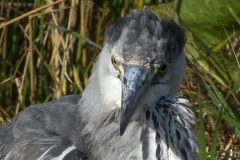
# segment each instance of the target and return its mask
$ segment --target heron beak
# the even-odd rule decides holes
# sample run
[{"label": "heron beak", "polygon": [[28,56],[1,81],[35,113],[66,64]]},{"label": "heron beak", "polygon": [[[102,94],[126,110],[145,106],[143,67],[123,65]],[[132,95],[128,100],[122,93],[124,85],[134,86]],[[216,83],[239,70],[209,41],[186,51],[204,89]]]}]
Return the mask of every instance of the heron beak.
[{"label": "heron beak", "polygon": [[120,131],[120,135],[123,135],[126,129],[129,122],[137,108],[137,107],[143,96],[146,92],[150,85],[149,76],[150,71],[151,73],[151,69],[144,66],[130,65],[122,65],[118,68],[120,68],[122,85],[122,89],[121,108]]}]

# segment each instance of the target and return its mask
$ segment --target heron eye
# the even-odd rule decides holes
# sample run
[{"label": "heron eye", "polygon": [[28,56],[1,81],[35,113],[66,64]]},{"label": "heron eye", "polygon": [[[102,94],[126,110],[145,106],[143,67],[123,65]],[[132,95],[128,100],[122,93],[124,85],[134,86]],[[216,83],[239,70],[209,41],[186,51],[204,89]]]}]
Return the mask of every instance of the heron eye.
[{"label": "heron eye", "polygon": [[168,63],[167,61],[164,65],[163,64],[159,70],[160,73],[162,74],[166,73],[170,65],[169,61]]},{"label": "heron eye", "polygon": [[114,56],[112,56],[111,60],[114,67],[116,68],[117,66],[117,64],[116,60]]}]

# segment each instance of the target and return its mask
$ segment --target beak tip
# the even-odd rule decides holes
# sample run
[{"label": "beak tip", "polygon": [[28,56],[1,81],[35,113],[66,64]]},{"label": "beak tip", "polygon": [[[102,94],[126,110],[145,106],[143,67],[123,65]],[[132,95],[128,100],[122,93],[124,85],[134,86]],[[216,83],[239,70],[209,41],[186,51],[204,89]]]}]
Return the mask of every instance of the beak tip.
[{"label": "beak tip", "polygon": [[122,131],[120,127],[120,135],[121,137],[124,133],[123,129]]},{"label": "beak tip", "polygon": [[120,125],[120,135],[121,137],[124,133],[126,129],[126,122],[123,120],[121,120]]}]

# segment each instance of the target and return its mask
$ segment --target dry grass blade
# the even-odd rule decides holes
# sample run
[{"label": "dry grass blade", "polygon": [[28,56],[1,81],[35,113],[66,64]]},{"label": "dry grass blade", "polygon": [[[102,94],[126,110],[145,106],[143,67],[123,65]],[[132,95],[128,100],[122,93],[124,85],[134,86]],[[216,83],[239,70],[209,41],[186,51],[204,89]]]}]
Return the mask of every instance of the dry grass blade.
[{"label": "dry grass blade", "polygon": [[233,46],[228,34],[225,28],[223,27],[224,30],[226,35],[227,35],[228,40],[231,46],[233,52],[239,68],[240,70],[240,66],[237,55],[236,54]]},{"label": "dry grass blade", "polygon": [[46,5],[31,11],[15,18],[7,22],[3,23],[0,25],[0,29],[1,29],[13,23],[18,21],[31,15],[37,12],[52,6],[58,4],[62,2],[66,1],[68,0],[61,0],[54,2],[50,4]]}]

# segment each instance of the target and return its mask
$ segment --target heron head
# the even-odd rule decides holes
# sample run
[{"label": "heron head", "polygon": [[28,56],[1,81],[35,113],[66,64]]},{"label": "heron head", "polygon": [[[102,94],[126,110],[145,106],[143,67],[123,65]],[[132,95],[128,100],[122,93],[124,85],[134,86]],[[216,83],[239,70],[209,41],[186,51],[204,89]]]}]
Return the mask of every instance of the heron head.
[{"label": "heron head", "polygon": [[121,81],[122,94],[121,99],[120,135],[123,135],[131,118],[136,110],[141,104],[142,99],[147,98],[146,94],[150,89],[160,95],[175,94],[178,90],[184,74],[185,58],[183,52],[183,48],[185,44],[185,38],[184,31],[172,20],[166,20],[159,21],[157,17],[148,9],[146,8],[142,11],[132,11],[129,16],[119,19],[107,28],[105,35],[105,43],[110,49],[112,65],[119,74],[116,75]]}]

